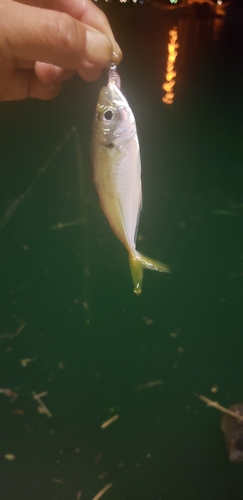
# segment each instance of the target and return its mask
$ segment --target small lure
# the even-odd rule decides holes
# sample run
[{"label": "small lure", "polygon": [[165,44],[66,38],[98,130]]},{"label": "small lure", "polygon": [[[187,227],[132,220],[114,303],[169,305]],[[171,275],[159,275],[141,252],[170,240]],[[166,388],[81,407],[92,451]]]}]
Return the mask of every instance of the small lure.
[{"label": "small lure", "polygon": [[100,92],[96,110],[93,133],[92,156],[94,172],[94,180],[102,208],[114,233],[128,251],[130,267],[134,286],[134,293],[140,294],[142,289],[143,269],[149,269],[162,272],[170,272],[169,267],[161,262],[151,259],[139,253],[136,248],[136,241],[137,231],[142,204],[141,167],[140,152],[135,119],[131,109],[120,89],[120,78],[116,70],[116,66],[112,64],[109,71],[109,77],[107,86],[103,87]]}]

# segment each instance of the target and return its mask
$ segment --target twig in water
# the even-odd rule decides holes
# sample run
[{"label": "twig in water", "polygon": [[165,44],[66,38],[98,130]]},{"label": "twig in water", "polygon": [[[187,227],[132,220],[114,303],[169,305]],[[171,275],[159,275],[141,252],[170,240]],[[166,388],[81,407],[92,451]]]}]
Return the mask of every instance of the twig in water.
[{"label": "twig in water", "polygon": [[52,417],[52,415],[48,409],[43,402],[42,403],[41,397],[43,397],[48,394],[47,393],[46,391],[39,394],[36,394],[35,391],[31,391],[32,393],[33,399],[37,401],[38,405],[37,410],[40,414],[44,414],[50,418]]},{"label": "twig in water", "polygon": [[114,422],[119,419],[119,415],[117,414],[115,415],[106,421],[101,425],[101,429],[104,429],[110,425]]},{"label": "twig in water", "polygon": [[199,398],[200,399],[205,402],[208,406],[211,406],[217,409],[222,412],[227,414],[234,418],[239,419],[237,420],[243,421],[243,416],[232,411],[222,406],[217,402],[215,402],[204,396],[200,395]]},{"label": "twig in water", "polygon": [[165,383],[161,380],[156,380],[154,381],[153,381],[134,387],[134,390],[139,390],[147,388],[153,388],[153,387],[162,385]]},{"label": "twig in water", "polygon": [[18,328],[17,328],[16,332],[12,333],[8,333],[2,334],[0,336],[0,340],[7,338],[9,338],[11,339],[19,335],[24,328],[27,324],[27,323],[24,319]]},{"label": "twig in water", "polygon": [[112,485],[112,483],[110,483],[108,484],[95,495],[92,500],[99,500]]}]

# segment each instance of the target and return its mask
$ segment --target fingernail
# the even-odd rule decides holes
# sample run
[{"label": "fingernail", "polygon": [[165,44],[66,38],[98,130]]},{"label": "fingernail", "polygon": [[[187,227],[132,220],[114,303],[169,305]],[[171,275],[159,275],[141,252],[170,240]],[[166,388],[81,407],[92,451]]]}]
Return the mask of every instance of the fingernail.
[{"label": "fingernail", "polygon": [[113,42],[112,62],[117,64],[119,64],[122,58],[123,57],[122,52],[116,41],[114,44]]},{"label": "fingernail", "polygon": [[87,30],[86,33],[86,57],[89,62],[95,64],[106,66],[110,63],[112,51],[112,47],[111,42],[107,36],[95,31]]}]

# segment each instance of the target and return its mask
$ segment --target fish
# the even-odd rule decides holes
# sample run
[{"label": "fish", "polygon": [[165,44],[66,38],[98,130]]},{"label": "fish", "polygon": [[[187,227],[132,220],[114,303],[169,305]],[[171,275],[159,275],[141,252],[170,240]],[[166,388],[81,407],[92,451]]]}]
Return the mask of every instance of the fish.
[{"label": "fish", "polygon": [[135,294],[140,295],[142,291],[143,270],[148,269],[163,272],[170,272],[169,266],[156,260],[151,259],[137,251],[136,246],[137,233],[142,204],[141,163],[139,144],[135,119],[132,111],[126,99],[120,89],[120,77],[116,70],[116,65],[110,64],[108,82],[100,91],[95,113],[92,142],[92,159],[94,175],[94,182],[102,209],[114,233],[128,251],[130,267]]}]

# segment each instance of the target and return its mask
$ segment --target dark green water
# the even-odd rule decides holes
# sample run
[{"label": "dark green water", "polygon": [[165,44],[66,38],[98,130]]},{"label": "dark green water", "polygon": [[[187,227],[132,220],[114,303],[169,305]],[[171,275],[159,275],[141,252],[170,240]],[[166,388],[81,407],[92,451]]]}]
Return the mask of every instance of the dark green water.
[{"label": "dark green water", "polygon": [[[146,273],[141,297],[133,294],[126,252],[113,235],[99,207],[92,183],[89,149],[93,116],[99,89],[106,79],[90,84],[75,79],[65,85],[60,96],[52,102],[0,103],[0,217],[4,215],[37,177],[42,166],[47,168],[21,202],[2,230],[0,247],[1,279],[0,334],[15,333],[23,321],[27,323],[17,337],[0,337],[0,388],[11,388],[19,395],[14,401],[0,393],[0,498],[4,500],[76,500],[81,490],[83,500],[91,500],[107,483],[113,485],[102,498],[112,500],[243,500],[243,465],[230,464],[220,426],[221,414],[198,399],[200,393],[228,407],[243,400],[243,173],[242,117],[243,101],[243,30],[241,14],[220,19],[201,19],[164,15],[156,7],[106,5],[106,12],[125,55],[120,70],[123,90],[136,116],[142,156],[144,201],[139,230],[139,249],[171,265],[172,275]],[[177,72],[174,103],[169,106],[161,102],[167,54],[168,32],[174,25],[178,30],[179,49],[175,67]],[[53,417],[39,414],[31,392],[49,391],[43,400]],[[115,414],[121,417],[104,431],[99,426]],[[53,229],[57,224],[81,220],[82,224]],[[159,380],[164,384],[139,389],[135,387]],[[17,458],[11,463],[3,457],[13,453]],[[31,358],[26,367],[21,366],[20,360]],[[216,395],[211,392],[213,386],[219,387]],[[77,135],[70,129],[77,126]]]}]

